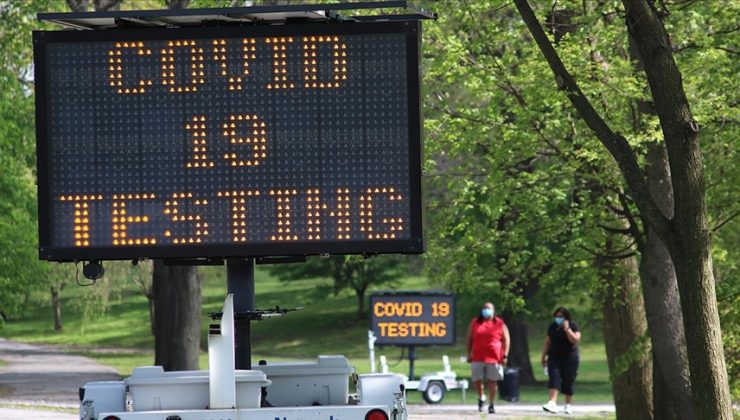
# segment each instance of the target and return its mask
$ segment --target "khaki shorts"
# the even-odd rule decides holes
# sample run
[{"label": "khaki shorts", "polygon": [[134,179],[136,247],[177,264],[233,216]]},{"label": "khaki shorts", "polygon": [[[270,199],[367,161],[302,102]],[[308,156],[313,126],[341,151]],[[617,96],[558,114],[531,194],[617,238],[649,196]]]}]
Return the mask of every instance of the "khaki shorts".
[{"label": "khaki shorts", "polygon": [[471,362],[472,380],[475,381],[480,381],[484,379],[491,381],[499,381],[503,380],[503,365],[490,363],[478,362]]}]

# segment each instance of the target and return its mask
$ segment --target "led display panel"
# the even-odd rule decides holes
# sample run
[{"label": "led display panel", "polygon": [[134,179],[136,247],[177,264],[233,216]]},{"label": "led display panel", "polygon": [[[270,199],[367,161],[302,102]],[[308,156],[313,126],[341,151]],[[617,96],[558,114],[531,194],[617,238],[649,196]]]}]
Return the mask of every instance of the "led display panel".
[{"label": "led display panel", "polygon": [[376,338],[375,345],[391,345],[406,346],[429,345],[450,345],[455,343],[455,298],[452,294],[440,292],[382,292],[370,295],[371,323],[371,328]]},{"label": "led display panel", "polygon": [[302,255],[328,253],[418,253],[423,251],[421,225],[419,65],[419,22],[386,22],[382,23],[311,24],[90,31],[42,31],[34,33],[37,112],[40,253],[41,259],[58,260]]}]

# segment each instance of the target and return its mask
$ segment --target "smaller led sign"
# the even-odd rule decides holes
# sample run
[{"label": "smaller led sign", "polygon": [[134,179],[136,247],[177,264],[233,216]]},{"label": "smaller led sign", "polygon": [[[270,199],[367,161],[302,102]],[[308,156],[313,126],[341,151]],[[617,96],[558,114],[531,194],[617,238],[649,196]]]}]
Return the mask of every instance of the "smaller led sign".
[{"label": "smaller led sign", "polygon": [[370,295],[371,321],[371,329],[377,338],[376,345],[396,345],[405,346],[428,345],[440,345],[455,344],[455,301],[453,295],[439,292],[389,292]]}]

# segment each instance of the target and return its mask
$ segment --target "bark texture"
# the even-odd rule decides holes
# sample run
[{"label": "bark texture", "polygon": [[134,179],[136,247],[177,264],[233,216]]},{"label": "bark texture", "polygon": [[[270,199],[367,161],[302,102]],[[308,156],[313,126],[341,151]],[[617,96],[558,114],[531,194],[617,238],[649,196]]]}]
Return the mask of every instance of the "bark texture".
[{"label": "bark texture", "polygon": [[57,284],[51,286],[50,289],[52,305],[54,325],[54,329],[57,333],[63,331],[62,315],[61,308],[61,304],[60,295],[61,291],[64,287],[64,283],[60,282],[55,283]]},{"label": "bark texture", "polygon": [[[653,364],[654,416],[655,420],[690,420],[694,418],[687,356],[682,314],[680,309],[679,294],[675,270],[668,251],[652,229],[648,225],[640,263],[640,272],[646,308],[647,319],[652,342]],[[650,191],[659,207],[667,217],[673,218],[673,196],[665,144],[655,143],[649,146],[646,171]]]},{"label": "bark texture", "polygon": [[[647,331],[647,323],[643,298],[640,287],[636,257],[632,256],[621,260],[609,260],[603,259],[597,263],[605,283],[605,288],[601,297],[602,305],[604,337],[616,411],[617,420],[653,420],[652,372],[653,368],[650,356],[633,347],[642,340]],[[631,361],[626,369],[620,366],[619,359]]]},{"label": "bark texture", "polygon": [[195,267],[187,266],[168,266],[159,260],[154,261],[153,287],[155,331],[155,364],[163,367],[165,371],[188,370],[197,370],[200,346],[201,308],[201,286]]}]

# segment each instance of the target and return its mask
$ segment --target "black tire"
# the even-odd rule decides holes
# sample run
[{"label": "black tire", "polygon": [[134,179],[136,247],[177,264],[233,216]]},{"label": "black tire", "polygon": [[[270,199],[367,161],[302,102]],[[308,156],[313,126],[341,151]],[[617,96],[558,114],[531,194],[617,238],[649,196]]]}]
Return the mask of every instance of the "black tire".
[{"label": "black tire", "polygon": [[439,404],[444,398],[446,392],[446,388],[443,382],[439,381],[430,381],[426,389],[423,393],[423,397],[426,402],[430,404]]}]

